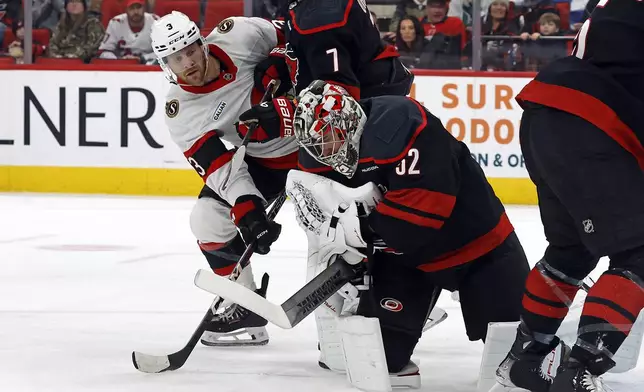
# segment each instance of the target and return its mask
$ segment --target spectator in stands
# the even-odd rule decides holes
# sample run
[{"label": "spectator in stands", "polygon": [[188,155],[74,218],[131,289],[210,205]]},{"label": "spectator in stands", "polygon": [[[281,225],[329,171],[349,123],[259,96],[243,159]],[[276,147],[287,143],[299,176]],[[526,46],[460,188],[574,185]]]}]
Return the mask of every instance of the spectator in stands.
[{"label": "spectator in stands", "polygon": [[390,23],[389,32],[386,37],[393,40],[396,36],[396,32],[398,28],[401,19],[406,16],[412,16],[420,19],[425,16],[426,10],[427,0],[399,0]]},{"label": "spectator in stands", "polygon": [[400,59],[408,68],[429,69],[456,69],[460,68],[460,59],[444,51],[445,47],[444,36],[440,35],[433,36],[431,40],[425,38],[422,25],[417,18],[410,16],[405,16],[400,22],[397,31],[395,44],[400,54]]},{"label": "spectator in stands", "polygon": [[[20,20],[13,23],[12,29],[13,33],[16,38],[13,42],[9,44],[8,49],[9,56],[13,57],[18,64],[24,63],[24,22]],[[42,55],[45,51],[46,47],[43,45],[33,40],[32,45],[32,54],[33,58]]]},{"label": "spectator in stands", "polygon": [[59,20],[62,13],[64,12],[65,4],[64,0],[32,0],[32,25],[34,29],[45,28],[53,31]]},{"label": "spectator in stands", "polygon": [[552,13],[559,14],[558,10],[555,8],[552,0],[524,0],[521,7],[518,7],[517,11],[519,22],[522,28],[520,37],[524,40],[530,39],[535,40],[539,38],[539,28],[540,30],[539,20],[542,15],[546,13]]},{"label": "spectator in stands", "polygon": [[95,55],[102,40],[104,35],[104,29],[99,20],[93,16],[88,14],[84,0],[65,0],[65,11],[56,27],[51,40],[49,54],[53,57],[81,58],[83,61],[87,61]]},{"label": "spectator in stands", "polygon": [[[521,30],[518,21],[510,16],[510,7],[509,0],[493,0],[489,6],[487,15],[482,21],[482,35],[487,36],[517,36]],[[488,39],[483,42],[482,65],[482,69],[487,71],[510,70],[517,70],[517,58],[511,58],[515,55],[518,48],[514,42],[506,40]],[[470,46],[468,43],[468,50]]]},{"label": "spectator in stands", "polygon": [[[432,44],[437,48],[441,47],[440,52],[455,59],[460,63],[460,59],[466,44],[467,37],[464,24],[459,18],[447,16],[448,8],[447,0],[427,0],[426,16],[421,21],[424,31],[425,38],[431,41],[438,41]],[[461,69],[460,65],[456,67],[450,66],[450,69]],[[451,60],[449,64],[455,64]]]},{"label": "spectator in stands", "polygon": [[111,59],[136,59],[143,63],[150,64],[156,62],[156,57],[153,52],[151,42],[151,32],[152,24],[159,18],[155,15],[144,11],[145,0],[128,0],[126,4],[126,12],[117,16],[110,20],[108,24],[104,39],[99,48],[99,54],[100,58]]},{"label": "spectator in stands", "polygon": [[[456,17],[462,20],[466,28],[466,30],[471,31],[471,28],[473,20],[473,0],[450,0],[449,5],[448,16]],[[479,0],[481,4],[481,18],[485,18],[488,14],[489,5],[491,4],[492,0]]]},{"label": "spectator in stands", "polygon": [[[562,39],[538,39],[533,42],[528,42],[524,50],[525,55],[527,59],[527,63],[526,70],[531,71],[537,71],[542,67],[555,60],[567,56],[567,42]],[[560,28],[560,18],[557,14],[551,13],[545,13],[539,18],[540,32],[534,34],[538,34],[538,38],[547,37],[563,36],[564,34]]]},{"label": "spectator in stands", "polygon": [[[417,18],[412,16],[405,16],[400,20],[396,33],[396,37],[395,44],[397,49],[400,54],[400,59],[407,68],[428,68],[427,54],[424,50],[430,42],[424,38],[423,27]],[[423,61],[421,64],[421,57],[423,57]]]},{"label": "spectator in stands", "polygon": [[19,19],[21,5],[19,1],[11,0],[0,0],[0,43],[3,43],[5,31],[13,25],[14,21]]}]

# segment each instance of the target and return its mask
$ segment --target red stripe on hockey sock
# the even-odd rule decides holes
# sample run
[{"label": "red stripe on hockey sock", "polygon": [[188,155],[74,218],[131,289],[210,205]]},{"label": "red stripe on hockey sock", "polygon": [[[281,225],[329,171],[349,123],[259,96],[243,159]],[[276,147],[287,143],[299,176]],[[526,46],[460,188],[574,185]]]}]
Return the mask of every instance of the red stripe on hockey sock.
[{"label": "red stripe on hockey sock", "polygon": [[220,268],[214,269],[213,270],[215,273],[216,274],[220,276],[227,276],[231,274],[234,269],[236,265],[236,263],[235,263],[228,266]]},{"label": "red stripe on hockey sock", "polygon": [[536,268],[533,268],[529,273],[526,284],[526,290],[534,296],[549,301],[558,302],[564,304],[568,304],[572,302],[579,288],[579,287],[566,283],[554,277],[544,276],[543,273]]},{"label": "red stripe on hockey sock", "polygon": [[632,328],[633,324],[631,320],[610,307],[603,304],[589,302],[585,302],[582,314],[582,316],[589,316],[605,320],[623,333],[628,334]]},{"label": "red stripe on hockey sock", "polygon": [[227,245],[227,243],[207,242],[198,242],[199,247],[203,250],[208,252],[209,251],[213,251],[222,248]]},{"label": "red stripe on hockey sock", "polygon": [[567,314],[569,309],[566,307],[563,308],[550,306],[536,301],[529,297],[524,294],[522,304],[524,309],[534,314],[545,317],[556,319],[563,319]]},{"label": "red stripe on hockey sock", "polygon": [[626,277],[610,274],[603,274],[597,282],[593,285],[588,294],[589,297],[596,297],[605,299],[610,301],[632,314],[635,319],[644,307],[644,289],[634,282]]}]

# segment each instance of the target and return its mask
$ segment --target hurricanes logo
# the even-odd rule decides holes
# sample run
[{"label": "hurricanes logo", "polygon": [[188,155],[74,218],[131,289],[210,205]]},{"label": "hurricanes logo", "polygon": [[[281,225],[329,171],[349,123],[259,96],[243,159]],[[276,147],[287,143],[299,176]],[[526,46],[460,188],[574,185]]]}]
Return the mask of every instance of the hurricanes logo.
[{"label": "hurricanes logo", "polygon": [[393,312],[400,312],[403,308],[403,304],[399,301],[393,298],[383,298],[380,302],[380,306],[384,309]]},{"label": "hurricanes logo", "polygon": [[228,18],[221,21],[217,27],[217,31],[222,34],[224,34],[228,32],[232,29],[234,25],[234,21],[232,19]]},{"label": "hurricanes logo", "polygon": [[294,87],[297,85],[297,79],[299,72],[299,62],[296,56],[294,51],[288,42],[287,44],[286,42],[285,58],[287,66],[289,70],[291,80]]},{"label": "hurricanes logo", "polygon": [[176,117],[178,115],[179,109],[179,102],[176,98],[166,103],[165,108],[167,117],[172,118]]}]

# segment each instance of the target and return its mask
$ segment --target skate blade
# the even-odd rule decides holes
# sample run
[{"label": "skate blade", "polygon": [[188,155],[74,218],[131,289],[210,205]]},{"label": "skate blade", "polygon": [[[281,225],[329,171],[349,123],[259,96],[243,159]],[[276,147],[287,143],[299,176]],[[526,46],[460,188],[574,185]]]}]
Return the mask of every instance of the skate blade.
[{"label": "skate blade", "polygon": [[260,346],[265,345],[270,341],[265,327],[256,327],[254,328],[247,328],[225,333],[217,333],[209,331],[204,332],[201,338],[201,343],[206,346],[215,347],[249,346]]}]

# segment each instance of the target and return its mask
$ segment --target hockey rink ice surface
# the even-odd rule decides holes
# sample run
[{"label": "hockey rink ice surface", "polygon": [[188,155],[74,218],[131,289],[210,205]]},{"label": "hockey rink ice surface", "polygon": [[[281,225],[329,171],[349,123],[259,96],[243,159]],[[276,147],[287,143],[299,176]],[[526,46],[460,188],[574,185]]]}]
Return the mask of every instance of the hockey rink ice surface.
[{"label": "hockey rink ice surface", "polygon": [[[31,391],[118,391],[299,392],[358,391],[349,386],[344,375],[331,373],[318,367],[314,319],[310,317],[290,331],[269,325],[270,343],[262,347],[212,348],[199,344],[182,369],[160,374],[142,374],[133,367],[130,355],[133,350],[154,354],[168,354],[183,347],[211,303],[211,295],[195,287],[192,282],[197,269],[208,267],[189,230],[188,219],[194,198],[158,198],[0,194],[0,392]],[[413,357],[420,367],[423,391],[444,392],[475,392],[483,343],[467,341],[458,304],[444,291],[437,304],[449,312],[448,319],[423,335]],[[253,267],[257,281],[264,271],[271,275],[267,298],[281,303],[305,283],[306,238],[295,222],[292,206],[287,202],[276,219],[283,225],[282,234],[269,256],[253,256]],[[546,246],[537,208],[509,206],[508,212],[531,262],[536,263]],[[615,392],[644,392],[644,354],[638,368],[625,374],[609,374],[605,378]],[[607,267],[603,261],[594,275]]]}]

